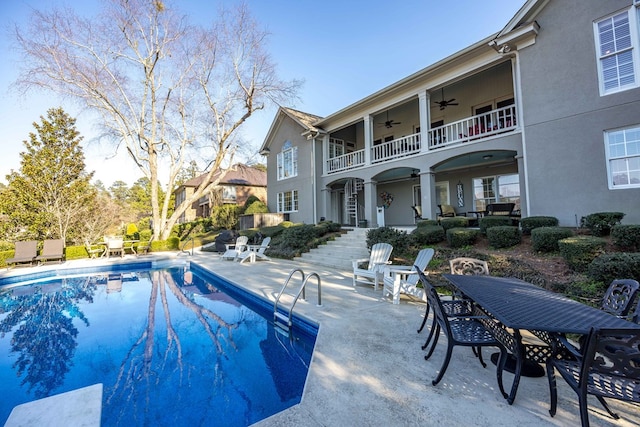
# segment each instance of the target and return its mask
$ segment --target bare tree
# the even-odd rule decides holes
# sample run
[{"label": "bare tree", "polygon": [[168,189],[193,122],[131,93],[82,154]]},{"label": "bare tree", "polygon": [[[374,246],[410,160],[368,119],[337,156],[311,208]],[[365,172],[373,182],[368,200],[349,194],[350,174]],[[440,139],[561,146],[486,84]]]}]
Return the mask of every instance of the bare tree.
[{"label": "bare tree", "polygon": [[[172,227],[186,208],[217,185],[219,180],[210,181],[215,172],[232,164],[233,155],[241,142],[239,130],[249,117],[270,103],[278,104],[294,98],[301,83],[297,80],[286,82],[277,77],[274,64],[265,50],[267,33],[259,28],[243,4],[232,11],[222,10],[209,28],[195,27],[166,1],[132,0],[106,0],[102,14],[96,18],[86,19],[79,17],[71,10],[34,11],[29,26],[24,30],[15,26],[16,42],[26,61],[16,85],[21,89],[44,88],[75,100],[100,114],[106,135],[110,136],[116,148],[123,147],[151,184],[151,206],[154,236],[166,240]],[[181,169],[195,155],[207,164],[208,175],[189,199],[183,201],[169,218],[169,197],[160,198],[159,182],[165,183],[167,195],[173,191]]]}]

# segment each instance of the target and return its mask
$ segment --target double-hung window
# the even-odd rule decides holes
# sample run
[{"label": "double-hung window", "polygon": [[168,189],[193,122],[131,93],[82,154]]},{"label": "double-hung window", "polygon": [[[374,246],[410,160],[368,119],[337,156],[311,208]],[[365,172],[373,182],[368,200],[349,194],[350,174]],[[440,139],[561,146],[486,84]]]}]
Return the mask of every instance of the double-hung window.
[{"label": "double-hung window", "polygon": [[595,22],[594,26],[600,86],[600,91],[602,95],[638,87],[637,70],[639,60],[638,51],[640,41],[638,35],[638,9],[634,6],[631,8]]},{"label": "double-hung window", "polygon": [[640,126],[633,127],[608,131],[605,132],[605,138],[607,162],[609,189],[632,188],[640,188]]},{"label": "double-hung window", "polygon": [[282,150],[277,156],[277,179],[281,180],[297,176],[298,171],[297,160],[297,147],[293,147],[288,140],[283,146]]},{"label": "double-hung window", "polygon": [[298,212],[298,190],[293,190],[291,191],[281,192],[277,194],[278,205],[277,205],[279,213]]}]

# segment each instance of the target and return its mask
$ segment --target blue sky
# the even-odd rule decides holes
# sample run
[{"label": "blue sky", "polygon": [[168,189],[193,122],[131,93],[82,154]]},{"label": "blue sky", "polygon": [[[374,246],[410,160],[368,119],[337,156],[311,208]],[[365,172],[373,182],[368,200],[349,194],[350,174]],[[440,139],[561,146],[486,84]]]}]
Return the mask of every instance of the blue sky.
[{"label": "blue sky", "polygon": [[[267,48],[278,66],[278,74],[285,79],[301,79],[305,82],[300,94],[301,101],[291,107],[321,116],[330,114],[502,29],[526,0],[401,0],[396,2],[373,0],[314,1],[302,0],[246,0],[257,21],[271,33]],[[33,130],[32,122],[39,122],[49,108],[60,106],[77,118],[77,127],[83,136],[87,168],[96,172],[95,177],[109,187],[118,178],[130,183],[142,176],[130,159],[120,153],[114,157],[114,148],[93,138],[91,117],[78,111],[72,104],[57,99],[55,95],[34,93],[22,98],[8,89],[16,77],[18,57],[11,49],[11,39],[7,29],[14,23],[20,25],[26,21],[32,8],[40,9],[65,4],[89,14],[100,6],[100,0],[6,0],[0,2],[0,118],[2,153],[0,157],[0,180],[5,181],[5,174],[20,167],[19,153],[25,150],[23,142]],[[277,109],[271,107],[252,118],[243,132],[244,137],[257,150],[262,143]],[[233,4],[236,0],[183,0],[178,2],[187,15],[203,24],[216,13],[218,4]]]}]

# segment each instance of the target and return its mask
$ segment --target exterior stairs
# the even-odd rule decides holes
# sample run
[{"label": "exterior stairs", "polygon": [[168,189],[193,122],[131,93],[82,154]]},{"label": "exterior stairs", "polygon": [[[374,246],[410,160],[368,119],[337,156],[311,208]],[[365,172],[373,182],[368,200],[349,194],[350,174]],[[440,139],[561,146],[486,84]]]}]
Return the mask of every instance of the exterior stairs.
[{"label": "exterior stairs", "polygon": [[293,259],[296,261],[336,268],[342,270],[352,270],[352,259],[369,258],[369,251],[366,245],[367,228],[346,229],[349,231],[338,238],[309,251]]}]

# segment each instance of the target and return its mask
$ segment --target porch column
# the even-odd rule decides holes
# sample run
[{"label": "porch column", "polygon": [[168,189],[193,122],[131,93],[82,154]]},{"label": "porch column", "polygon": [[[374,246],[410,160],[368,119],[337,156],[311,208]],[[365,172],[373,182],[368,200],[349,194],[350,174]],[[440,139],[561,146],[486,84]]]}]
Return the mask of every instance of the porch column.
[{"label": "porch column", "polygon": [[422,215],[423,219],[437,219],[437,213],[435,183],[435,173],[430,171],[420,173],[421,197]]},{"label": "porch column", "polygon": [[321,145],[322,149],[322,170],[324,176],[328,173],[327,166],[327,161],[329,158],[329,136],[330,135],[326,134],[322,136],[322,141]]},{"label": "porch column", "polygon": [[422,142],[420,151],[424,153],[428,151],[428,132],[430,128],[430,110],[429,106],[430,102],[430,94],[426,91],[422,91],[424,92],[419,93],[419,112],[420,134],[420,141]]},{"label": "porch column", "polygon": [[337,218],[333,218],[329,216],[329,212],[330,212],[329,208],[331,201],[330,196],[331,198],[331,189],[324,186],[323,187],[320,192],[317,209],[319,214],[318,221],[321,221],[323,217],[325,220],[329,220],[340,223]]},{"label": "porch column", "polygon": [[369,227],[378,227],[377,220],[376,204],[377,200],[377,181],[370,180],[372,181],[364,181],[364,197],[365,217],[368,221]]},{"label": "porch column", "polygon": [[371,149],[373,145],[373,121],[371,115],[367,115],[363,117],[364,127],[364,159],[365,165],[371,165]]},{"label": "porch column", "polygon": [[521,215],[524,219],[524,217],[529,216],[528,195],[528,184],[526,178],[524,156],[520,154],[515,156],[517,163],[519,177],[520,197],[520,203]]}]

